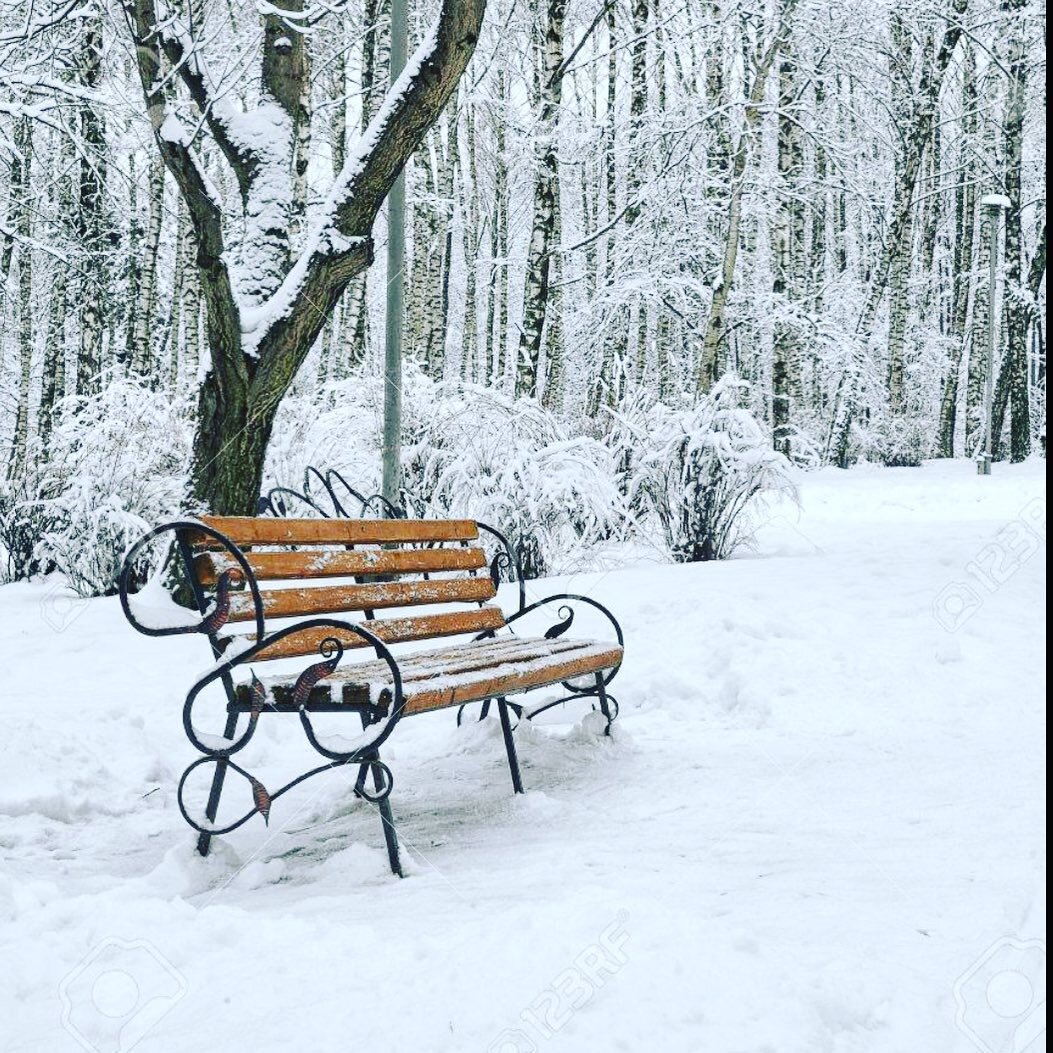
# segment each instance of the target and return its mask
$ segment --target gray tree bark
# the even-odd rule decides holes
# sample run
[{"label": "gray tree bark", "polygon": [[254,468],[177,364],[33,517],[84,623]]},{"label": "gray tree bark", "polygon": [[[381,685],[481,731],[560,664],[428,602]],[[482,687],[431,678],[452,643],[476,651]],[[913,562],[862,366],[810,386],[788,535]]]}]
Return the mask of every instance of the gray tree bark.
[{"label": "gray tree bark", "polygon": [[16,215],[15,228],[19,242],[17,257],[18,275],[18,341],[19,359],[14,432],[7,465],[7,479],[17,479],[25,472],[28,454],[29,402],[34,334],[32,301],[33,285],[32,235],[33,231],[30,191],[33,175],[33,127],[29,116],[22,116],[16,121],[11,170],[12,180],[11,193]]},{"label": "gray tree bark", "polygon": [[141,252],[139,270],[140,279],[133,311],[130,370],[141,377],[150,377],[155,371],[153,345],[157,295],[157,267],[164,203],[165,167],[159,156],[150,164],[148,194],[148,216]]},{"label": "gray tree bark", "polygon": [[[801,273],[805,250],[804,237],[805,221],[801,182],[804,166],[804,153],[799,118],[794,111],[798,90],[797,63],[792,41],[787,38],[780,53],[779,66],[778,167],[780,178],[775,221],[773,225],[774,295],[785,302],[777,310],[788,312],[791,304],[802,298]],[[791,451],[790,432],[793,404],[798,394],[800,374],[800,344],[796,326],[784,318],[776,321],[774,329],[772,380],[772,431],[775,448],[788,456]]]},{"label": "gray tree bark", "polygon": [[566,0],[548,0],[542,46],[540,97],[535,144],[535,172],[533,202],[533,217],[527,263],[522,330],[520,335],[515,389],[518,396],[538,397],[540,384],[539,371],[543,333],[545,326],[556,237],[559,194],[558,135],[559,112],[562,99],[562,66]]},{"label": "gray tree bark", "polygon": [[955,195],[955,239],[952,253],[953,265],[949,332],[953,342],[950,360],[941,398],[937,445],[941,457],[954,457],[961,368],[969,336],[967,325],[971,291],[976,220],[976,194],[974,150],[977,122],[978,96],[973,48],[969,40],[963,43],[962,82],[962,138],[958,153],[958,177]]},{"label": "gray tree bark", "polygon": [[102,55],[103,41],[101,13],[86,21],[77,57],[78,82],[86,90],[78,110],[81,145],[78,164],[77,230],[81,248],[91,260],[90,270],[80,289],[80,342],[77,362],[76,389],[78,395],[92,395],[100,392],[106,304],[99,290],[105,286],[107,263],[105,183],[106,179],[106,138],[103,118],[93,97],[98,93],[103,77]]}]

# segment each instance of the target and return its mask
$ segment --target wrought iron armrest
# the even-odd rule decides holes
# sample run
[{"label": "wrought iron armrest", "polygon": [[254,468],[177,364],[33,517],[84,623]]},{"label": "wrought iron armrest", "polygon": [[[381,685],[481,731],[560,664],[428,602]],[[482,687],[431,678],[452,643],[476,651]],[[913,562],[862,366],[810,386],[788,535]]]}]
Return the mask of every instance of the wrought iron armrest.
[{"label": "wrought iron armrest", "polygon": [[[390,811],[384,813],[385,804],[393,785],[392,771],[378,757],[379,746],[390,736],[404,709],[402,678],[397,663],[384,643],[373,633],[359,625],[339,619],[323,617],[304,620],[227,654],[197,680],[189,692],[184,708],[184,728],[191,743],[204,755],[190,764],[180,780],[177,792],[179,808],[186,821],[201,834],[209,836],[232,832],[258,813],[267,821],[272,803],[293,788],[313,776],[343,765],[360,765],[359,775],[354,787],[355,795],[380,806],[386,822],[390,822]],[[307,737],[314,749],[326,759],[326,763],[301,774],[274,792],[268,791],[259,780],[231,759],[252,738],[261,712],[267,707],[266,690],[255,674],[252,680],[252,701],[247,729],[239,738],[203,741],[193,727],[191,716],[194,702],[204,687],[220,678],[229,679],[231,669],[252,660],[262,650],[298,632],[317,628],[330,628],[355,635],[368,642],[389,667],[393,683],[393,703],[386,716],[370,725],[363,719],[364,733],[351,749],[333,750],[323,745],[316,736],[305,706],[313,685],[334,672],[343,654],[344,647],[335,636],[324,638],[319,648],[324,660],[310,666],[301,673],[292,689],[293,699],[300,702],[299,714]],[[193,819],[184,798],[184,790],[189,776],[200,766],[209,763],[218,765],[217,771],[229,768],[246,779],[251,788],[254,806],[247,814],[222,827],[213,826],[216,811],[212,804],[206,814],[206,826]],[[366,789],[366,775],[371,770],[376,784],[373,791]],[[227,734],[233,733],[236,716],[228,721]]]},{"label": "wrought iron armrest", "polygon": [[[208,634],[218,657],[217,632],[228,621],[230,604],[230,585],[243,580],[253,598],[253,616],[258,640],[265,635],[265,620],[259,586],[246,556],[233,541],[220,532],[195,519],[185,519],[162,524],[141,537],[126,554],[119,579],[119,597],[125,617],[136,630],[148,636],[161,636],[199,632]],[[174,532],[177,546],[183,561],[188,581],[192,586],[202,619],[198,622],[189,619],[185,624],[149,625],[142,622],[135,615],[130,588],[137,558],[150,542],[166,532]],[[197,578],[193,565],[193,555],[186,536],[190,532],[197,532],[216,540],[233,558],[237,565],[219,574],[214,601],[208,600]]]},{"label": "wrought iron armrest", "polygon": [[514,580],[518,588],[518,614],[524,613],[526,603],[526,591],[521,566],[515,550],[506,535],[484,522],[477,521],[476,525],[479,531],[486,532],[496,539],[501,548],[494,557],[489,568],[490,575],[496,589],[500,586],[502,570],[506,570],[514,574]]},{"label": "wrought iron armrest", "polygon": [[[604,606],[592,598],[578,594],[562,593],[551,595],[526,606],[505,619],[505,623],[509,628],[517,620],[549,604],[559,603],[558,614],[559,620],[544,633],[545,639],[556,639],[568,631],[573,623],[575,615],[574,608],[569,604],[582,603],[594,608],[606,617],[614,631],[619,648],[624,647],[624,636],[620,625],[612,613]],[[605,690],[620,670],[620,664],[607,670],[588,675],[585,679],[592,681],[583,685],[580,681],[570,680],[561,681],[562,685],[569,693],[569,697],[551,701],[525,715],[531,718],[546,710],[575,698],[594,696],[601,700],[601,708],[608,721],[608,728],[618,712],[618,702]],[[492,630],[475,638],[481,639],[495,635]],[[458,711],[458,724],[461,720],[461,711]],[[607,706],[612,707],[613,715],[608,711]],[[517,707],[517,712],[525,712]]]},{"label": "wrought iron armrest", "polygon": [[548,639],[558,638],[570,629],[574,619],[574,609],[567,604],[577,602],[586,604],[598,610],[607,618],[614,630],[619,646],[624,646],[624,636],[619,623],[612,613],[604,606],[592,598],[578,594],[561,593],[549,596],[535,602],[506,618],[506,624],[509,625],[526,615],[548,604],[564,601],[558,609],[558,614],[561,620],[549,628],[544,635]]},{"label": "wrought iron armrest", "polygon": [[188,693],[184,707],[184,728],[191,743],[202,752],[214,757],[229,757],[243,748],[252,737],[260,714],[267,706],[265,686],[253,673],[252,680],[252,705],[249,711],[249,723],[244,733],[234,741],[224,739],[222,746],[205,743],[195,731],[192,721],[193,704],[203,689],[218,679],[228,677],[234,667],[250,662],[263,650],[302,631],[319,628],[339,630],[359,637],[367,642],[387,665],[391,673],[393,701],[386,716],[376,723],[377,732],[348,752],[333,751],[322,745],[315,735],[306,707],[312,687],[335,671],[344,654],[344,647],[336,636],[325,637],[318,648],[323,660],[311,665],[300,674],[291,690],[292,701],[298,705],[301,721],[311,745],[324,756],[340,763],[355,763],[374,754],[389,736],[402,714],[405,702],[401,674],[397,661],[381,639],[363,626],[340,619],[319,617],[307,619],[257,639],[248,646],[230,651],[196,681]]},{"label": "wrought iron armrest", "polygon": [[[575,614],[572,603],[584,603],[594,608],[605,616],[614,630],[619,647],[624,647],[624,636],[619,623],[612,613],[604,606],[592,598],[578,594],[561,593],[549,596],[535,602],[506,618],[506,625],[510,625],[524,616],[540,608],[553,603],[560,603],[557,613],[560,619],[543,634],[546,639],[556,639],[568,631],[573,623]],[[584,689],[569,681],[563,681],[564,687],[573,694],[591,693],[591,688]],[[620,668],[616,666],[605,675],[602,682],[605,688],[613,680]]]}]

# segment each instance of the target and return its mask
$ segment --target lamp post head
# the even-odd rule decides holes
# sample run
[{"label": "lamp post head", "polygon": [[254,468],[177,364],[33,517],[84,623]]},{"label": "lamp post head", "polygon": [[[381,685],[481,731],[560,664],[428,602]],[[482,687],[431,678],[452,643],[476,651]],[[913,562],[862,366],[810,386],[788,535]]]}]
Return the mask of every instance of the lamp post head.
[{"label": "lamp post head", "polygon": [[987,194],[982,197],[980,205],[992,210],[1004,210],[1009,208],[1011,204],[1010,200],[1007,196],[1000,194]]}]

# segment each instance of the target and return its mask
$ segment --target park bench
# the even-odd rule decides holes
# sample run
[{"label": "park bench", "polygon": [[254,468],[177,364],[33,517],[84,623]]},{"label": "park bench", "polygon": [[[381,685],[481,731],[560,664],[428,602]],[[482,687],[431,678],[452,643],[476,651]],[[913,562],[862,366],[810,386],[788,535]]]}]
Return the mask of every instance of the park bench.
[{"label": "park bench", "polygon": [[[124,615],[138,631],[155,636],[199,631],[211,644],[213,664],[191,687],[182,712],[185,732],[199,754],[179,781],[177,800],[183,817],[198,833],[198,851],[207,855],[212,837],[231,832],[259,813],[267,821],[273,801],[309,777],[341,766],[357,766],[354,794],[379,807],[392,871],[402,875],[389,797],[394,779],[379,750],[403,718],[453,707],[483,703],[482,717],[495,701],[515,793],[523,792],[511,718],[529,719],[554,705],[583,699],[602,714],[608,735],[618,704],[606,689],[622,662],[622,632],[612,614],[589,597],[563,593],[527,604],[522,579],[518,581],[518,609],[508,616],[494,602],[501,569],[516,565],[508,540],[493,529],[469,520],[271,518],[263,517],[207,517],[164,524],[141,538],[127,555],[118,585]],[[307,740],[325,761],[272,792],[233,759],[252,739],[263,713],[297,713]],[[218,682],[226,694],[225,724],[221,735],[200,732],[194,720],[195,705],[206,688]],[[249,783],[254,808],[232,822],[217,823],[223,784],[233,771]],[[613,641],[567,638],[578,605],[593,609],[611,623]],[[317,732],[314,714],[346,712],[357,717],[354,737],[327,738]],[[203,816],[194,817],[186,792],[188,778],[203,765],[214,767]],[[558,621],[538,637],[516,637],[513,623],[554,604]],[[566,694],[532,709],[508,697],[561,684]],[[189,582],[197,611],[175,604],[161,580]],[[164,565],[139,592],[144,560],[153,554]],[[346,652],[368,648],[376,657],[341,664]],[[283,671],[259,676],[256,665],[273,660]],[[479,530],[497,543],[498,553],[489,560]],[[403,651],[407,645],[443,639],[439,646]],[[303,658],[312,654],[321,659],[301,668]]]}]

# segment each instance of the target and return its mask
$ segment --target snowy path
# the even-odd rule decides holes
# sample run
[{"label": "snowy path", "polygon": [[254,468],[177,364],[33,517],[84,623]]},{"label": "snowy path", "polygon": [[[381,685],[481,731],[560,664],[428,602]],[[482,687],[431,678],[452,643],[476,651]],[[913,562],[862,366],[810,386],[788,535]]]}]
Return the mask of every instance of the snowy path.
[{"label": "snowy path", "polygon": [[[0,1050],[40,1053],[86,1048],[156,1051],[335,1049],[470,1051],[933,1051],[1044,1049],[1044,1007],[1028,1000],[1019,973],[1035,981],[1045,948],[1003,940],[1044,940],[1045,464],[1003,467],[985,481],[962,462],[901,471],[822,472],[802,479],[803,510],[783,509],[762,531],[759,553],[719,565],[647,566],[530,585],[536,596],[564,586],[596,596],[622,618],[628,657],[615,689],[623,710],[614,743],[570,722],[518,732],[528,795],[512,799],[496,722],[456,729],[450,712],[407,721],[386,753],[396,778],[393,806],[414,874],[402,883],[388,875],[376,814],[351,801],[340,772],[276,802],[270,830],[254,819],[207,861],[195,857],[174,800],[174,783],[190,756],[179,722],[181,694],[204,661],[201,640],[148,641],[128,630],[113,599],[71,605],[50,585],[0,587],[4,733],[0,781]],[[296,720],[271,719],[245,766],[280,777],[296,763]],[[956,1027],[956,983],[966,1019]]]}]

